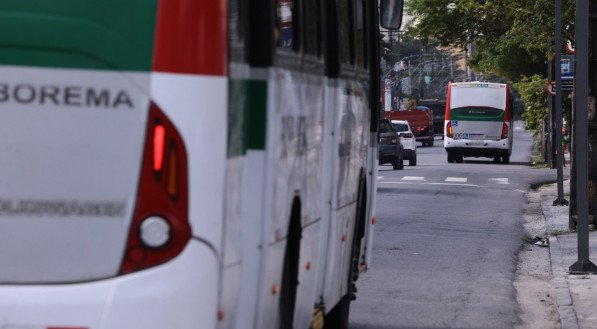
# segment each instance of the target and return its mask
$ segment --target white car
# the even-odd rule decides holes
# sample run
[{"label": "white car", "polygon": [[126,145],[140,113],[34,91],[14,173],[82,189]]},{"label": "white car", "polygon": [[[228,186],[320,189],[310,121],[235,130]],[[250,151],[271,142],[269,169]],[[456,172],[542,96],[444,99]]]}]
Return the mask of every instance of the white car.
[{"label": "white car", "polygon": [[391,122],[396,131],[399,133],[400,139],[403,146],[403,159],[408,159],[409,163],[409,166],[416,166],[417,162],[416,139],[412,131],[409,123],[405,120],[392,120]]}]

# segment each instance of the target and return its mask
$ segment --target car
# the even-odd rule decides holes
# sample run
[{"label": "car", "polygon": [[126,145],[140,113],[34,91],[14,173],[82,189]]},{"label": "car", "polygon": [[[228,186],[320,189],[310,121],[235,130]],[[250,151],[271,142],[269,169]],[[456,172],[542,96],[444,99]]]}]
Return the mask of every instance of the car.
[{"label": "car", "polygon": [[390,163],[393,167],[393,170],[401,170],[404,168],[403,163],[403,149],[398,132],[393,127],[389,119],[381,119],[379,126],[379,144],[378,148],[379,152],[379,164],[381,165]]},{"label": "car", "polygon": [[391,122],[393,127],[399,134],[402,146],[403,146],[403,157],[409,161],[409,166],[416,166],[417,162],[417,152],[416,139],[411,129],[409,122],[405,120],[392,120]]}]

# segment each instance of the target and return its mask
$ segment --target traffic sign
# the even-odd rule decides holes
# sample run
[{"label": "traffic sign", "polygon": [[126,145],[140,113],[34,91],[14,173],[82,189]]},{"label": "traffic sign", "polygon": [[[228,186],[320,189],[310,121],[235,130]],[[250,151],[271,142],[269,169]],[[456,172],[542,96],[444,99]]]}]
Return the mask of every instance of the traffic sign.
[{"label": "traffic sign", "polygon": [[546,87],[547,92],[551,95],[554,96],[555,96],[556,92],[556,84],[554,80],[550,81]]}]

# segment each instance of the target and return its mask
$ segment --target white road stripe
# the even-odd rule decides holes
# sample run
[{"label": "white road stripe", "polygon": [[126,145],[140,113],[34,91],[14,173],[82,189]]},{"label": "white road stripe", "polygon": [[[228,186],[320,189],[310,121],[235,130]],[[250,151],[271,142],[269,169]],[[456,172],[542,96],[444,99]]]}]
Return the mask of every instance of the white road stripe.
[{"label": "white road stripe", "polygon": [[377,180],[379,181],[380,180],[384,178],[383,176],[378,176]]},{"label": "white road stripe", "polygon": [[506,185],[510,184],[508,178],[491,178],[490,181],[492,181],[498,184],[505,185]]},{"label": "white road stripe", "polygon": [[462,183],[466,183],[468,179],[469,178],[463,177],[447,177],[445,180],[445,182]]},{"label": "white road stripe", "polygon": [[405,176],[400,180],[405,181],[425,181],[425,177],[417,176]]}]

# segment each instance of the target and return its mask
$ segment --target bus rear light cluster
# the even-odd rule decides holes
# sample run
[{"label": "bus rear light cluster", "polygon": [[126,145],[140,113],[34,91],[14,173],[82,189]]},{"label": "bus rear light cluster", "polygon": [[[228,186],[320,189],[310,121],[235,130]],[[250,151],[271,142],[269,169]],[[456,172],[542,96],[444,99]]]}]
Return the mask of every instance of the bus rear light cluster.
[{"label": "bus rear light cluster", "polygon": [[446,136],[449,138],[453,138],[453,130],[451,122],[448,122],[446,128]]},{"label": "bus rear light cluster", "polygon": [[503,123],[503,126],[501,135],[501,139],[506,139],[508,137],[509,129],[507,124],[505,123]]},{"label": "bus rear light cluster", "polygon": [[191,229],[188,220],[188,179],[186,150],[181,136],[175,127],[157,105],[152,103],[150,107],[140,179],[135,208],[130,228],[124,257],[121,266],[120,273],[124,274],[134,272],[164,263],[176,257],[184,248],[191,237]]}]

